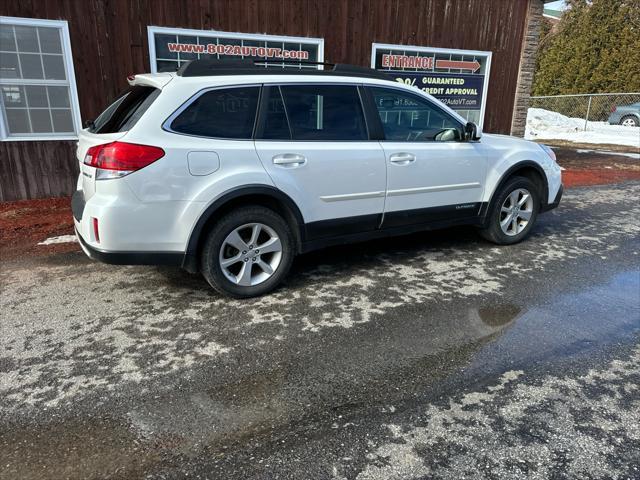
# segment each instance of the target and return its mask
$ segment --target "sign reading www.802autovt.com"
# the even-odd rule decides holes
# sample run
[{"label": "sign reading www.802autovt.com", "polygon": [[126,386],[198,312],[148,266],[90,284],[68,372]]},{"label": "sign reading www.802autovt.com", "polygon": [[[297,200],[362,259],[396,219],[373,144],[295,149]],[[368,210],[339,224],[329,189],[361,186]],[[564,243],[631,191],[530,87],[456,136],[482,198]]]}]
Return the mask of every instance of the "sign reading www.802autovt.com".
[{"label": "sign reading www.802autovt.com", "polygon": [[485,108],[491,57],[490,52],[381,44],[373,44],[372,51],[371,66],[392,76],[395,80],[418,88],[430,94],[456,111],[465,118],[482,126]]},{"label": "sign reading www.802autovt.com", "polygon": [[181,43],[168,43],[168,52],[206,54],[224,56],[232,56],[264,58],[269,59],[294,59],[309,60],[309,51],[305,50],[290,50],[274,47],[240,46],[238,45],[209,43],[204,45],[199,44]]},{"label": "sign reading www.802autovt.com", "polygon": [[[148,27],[148,33],[150,50],[151,72],[175,71],[184,63],[191,60],[203,58],[251,58],[265,61],[270,65],[301,68],[297,61],[306,61],[321,62],[323,58],[323,39],[300,37],[289,37],[255,34],[235,33],[167,28],[163,27]],[[308,68],[318,68],[312,65],[303,65]]]}]

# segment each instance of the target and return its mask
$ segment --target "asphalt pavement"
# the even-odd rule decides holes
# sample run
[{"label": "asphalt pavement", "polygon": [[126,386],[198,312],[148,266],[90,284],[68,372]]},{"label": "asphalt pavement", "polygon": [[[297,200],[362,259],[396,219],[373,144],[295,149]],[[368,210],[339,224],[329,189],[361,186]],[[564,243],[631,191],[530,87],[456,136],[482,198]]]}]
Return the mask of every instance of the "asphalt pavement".
[{"label": "asphalt pavement", "polygon": [[286,284],[272,295],[250,300],[230,300],[214,293],[201,278],[176,269],[156,267],[120,267],[94,263],[78,252],[0,262],[0,478],[138,478],[283,479],[640,478],[640,182],[568,190],[559,208],[541,216],[530,238],[518,245],[501,248],[482,241],[471,228],[458,228],[323,250],[297,258]]}]

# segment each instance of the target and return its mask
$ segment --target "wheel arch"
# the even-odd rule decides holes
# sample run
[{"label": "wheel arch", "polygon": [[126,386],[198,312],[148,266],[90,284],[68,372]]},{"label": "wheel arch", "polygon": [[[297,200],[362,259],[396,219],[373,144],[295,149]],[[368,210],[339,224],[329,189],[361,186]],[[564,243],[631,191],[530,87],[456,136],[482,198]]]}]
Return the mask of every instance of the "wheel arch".
[{"label": "wheel arch", "polygon": [[625,118],[629,117],[632,117],[636,119],[639,123],[640,121],[640,113],[634,112],[625,112],[627,113],[622,113],[619,121],[619,125]]},{"label": "wheel arch", "polygon": [[247,205],[261,205],[272,209],[281,215],[291,225],[296,244],[296,252],[300,251],[304,236],[304,222],[301,212],[293,200],[286,194],[274,187],[266,185],[247,185],[227,191],[206,208],[197,221],[190,234],[182,266],[189,272],[195,273],[200,269],[198,260],[204,237],[220,216],[235,208]]},{"label": "wheel arch", "polygon": [[489,200],[485,205],[481,217],[485,219],[493,204],[496,195],[509,179],[515,176],[522,176],[541,186],[541,210],[548,204],[548,179],[542,167],[536,162],[529,160],[525,160],[517,163],[508,168],[501,176],[494,189]]}]

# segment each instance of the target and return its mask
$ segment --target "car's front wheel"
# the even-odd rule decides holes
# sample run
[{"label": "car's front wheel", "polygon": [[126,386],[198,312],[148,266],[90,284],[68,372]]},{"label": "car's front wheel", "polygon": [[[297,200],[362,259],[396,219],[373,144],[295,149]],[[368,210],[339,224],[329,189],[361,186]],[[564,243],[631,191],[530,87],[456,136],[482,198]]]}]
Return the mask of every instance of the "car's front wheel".
[{"label": "car's front wheel", "polygon": [[249,206],[236,209],[224,216],[210,231],[205,241],[201,256],[201,271],[208,283],[220,292],[238,298],[258,296],[273,290],[283,279],[289,271],[294,255],[294,242],[292,233],[286,221],[274,211],[260,206]]},{"label": "car's front wheel", "polygon": [[636,127],[640,126],[640,120],[634,116],[630,115],[621,118],[619,124],[623,126],[630,127]]},{"label": "car's front wheel", "polygon": [[517,176],[509,179],[506,183],[496,194],[487,216],[485,228],[480,230],[480,234],[486,239],[494,243],[503,245],[517,243],[521,241],[528,235],[536,221],[540,206],[540,196],[539,189],[529,178]]}]

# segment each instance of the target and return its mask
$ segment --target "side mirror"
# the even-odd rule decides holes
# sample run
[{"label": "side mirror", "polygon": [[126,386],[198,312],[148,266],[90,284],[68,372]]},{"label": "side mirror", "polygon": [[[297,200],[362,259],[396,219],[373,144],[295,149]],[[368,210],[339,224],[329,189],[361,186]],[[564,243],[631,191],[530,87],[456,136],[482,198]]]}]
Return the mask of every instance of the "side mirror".
[{"label": "side mirror", "polygon": [[468,122],[464,127],[465,139],[467,141],[472,141],[472,140],[476,141],[480,139],[482,135],[476,124],[472,122]]}]

